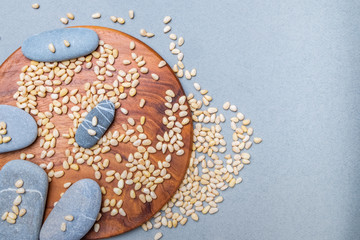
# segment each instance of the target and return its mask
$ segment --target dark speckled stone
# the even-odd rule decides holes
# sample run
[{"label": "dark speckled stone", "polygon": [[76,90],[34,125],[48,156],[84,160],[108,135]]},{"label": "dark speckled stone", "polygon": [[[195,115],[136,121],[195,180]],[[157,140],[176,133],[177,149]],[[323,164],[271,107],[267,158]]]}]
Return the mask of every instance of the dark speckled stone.
[{"label": "dark speckled stone", "polygon": [[[111,101],[107,100],[102,100],[96,107],[90,111],[84,120],[79,126],[76,132],[75,139],[79,146],[86,148],[90,148],[95,145],[98,141],[104,134],[107,130],[113,121],[115,112],[115,106]],[[99,121],[96,127],[92,126],[92,119],[95,115]],[[96,135],[92,136],[88,134],[88,129],[92,129],[96,131]]]}]

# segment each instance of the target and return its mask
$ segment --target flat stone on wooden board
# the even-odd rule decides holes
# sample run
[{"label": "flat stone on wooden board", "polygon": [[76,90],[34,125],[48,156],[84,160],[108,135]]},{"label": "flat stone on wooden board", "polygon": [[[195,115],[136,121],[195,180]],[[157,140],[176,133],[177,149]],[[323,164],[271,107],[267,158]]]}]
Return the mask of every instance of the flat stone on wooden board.
[{"label": "flat stone on wooden board", "polygon": [[[103,100],[95,107],[88,113],[84,120],[79,126],[77,130],[75,135],[75,139],[79,146],[86,148],[90,148],[95,145],[98,141],[104,134],[107,130],[113,121],[115,112],[115,106],[111,101],[107,100]],[[92,125],[92,120],[95,115],[97,118],[97,125],[95,126]],[[96,135],[93,136],[88,133],[88,129],[92,129],[92,130],[96,131]]]},{"label": "flat stone on wooden board", "polygon": [[34,142],[37,137],[37,125],[33,117],[29,114],[23,110],[13,106],[5,105],[0,105],[0,122],[5,122],[7,125],[7,134],[1,136],[3,137],[7,136],[11,137],[11,141],[4,143],[0,144],[0,153],[4,153],[24,148],[30,145]]},{"label": "flat stone on wooden board", "polygon": [[[5,212],[12,212],[13,202],[18,195],[21,195],[22,199],[21,203],[18,206],[19,209],[26,209],[26,214],[21,217],[18,216],[15,224],[11,224],[6,221],[0,220],[0,239],[15,239],[32,240],[38,239],[43,219],[48,189],[48,177],[44,170],[37,165],[28,161],[22,160],[13,160],[4,165],[0,172],[0,216]],[[25,189],[25,193],[21,194],[16,193],[15,183],[20,179],[23,180],[23,188]]]},{"label": "flat stone on wooden board", "polygon": [[[79,240],[89,231],[95,222],[101,206],[101,201],[102,197],[99,185],[94,181],[90,179],[82,179],[73,184],[64,194],[50,213],[42,227],[40,234],[40,240]],[[69,215],[73,216],[73,221],[66,221],[64,217]],[[66,225],[66,230],[62,232],[61,226],[64,222]]]},{"label": "flat stone on wooden board", "polygon": [[[85,28],[65,28],[61,29],[57,29],[49,31],[43,32],[39,34],[32,36],[25,40],[21,48],[24,55],[29,59],[44,62],[49,62],[69,60],[87,55],[94,51],[98,46],[99,39],[97,34],[95,31]],[[54,53],[49,50],[49,44],[53,43],[55,49]],[[70,43],[70,47],[65,47],[64,40],[66,40]]]}]

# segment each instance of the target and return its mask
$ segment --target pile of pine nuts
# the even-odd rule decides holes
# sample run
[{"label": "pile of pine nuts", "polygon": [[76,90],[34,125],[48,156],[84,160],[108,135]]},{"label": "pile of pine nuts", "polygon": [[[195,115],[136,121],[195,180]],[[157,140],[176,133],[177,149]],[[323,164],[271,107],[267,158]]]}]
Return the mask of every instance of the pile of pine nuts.
[{"label": "pile of pine nuts", "polygon": [[[137,198],[143,203],[151,202],[158,197],[155,192],[156,188],[172,177],[167,170],[171,165],[172,153],[180,157],[185,153],[182,132],[182,128],[190,122],[186,96],[176,96],[172,89],[166,89],[163,100],[166,108],[162,122],[166,127],[167,131],[153,139],[148,136],[143,127],[146,123],[146,116],[141,116],[138,120],[129,116],[129,111],[121,105],[121,101],[126,101],[136,96],[141,77],[145,74],[150,74],[153,81],[161,81],[155,69],[151,70],[146,67],[146,59],[140,54],[135,52],[137,47],[133,41],[129,41],[129,47],[132,52],[130,58],[118,60],[125,66],[130,65],[135,66],[126,71],[115,68],[114,63],[119,56],[118,50],[100,40],[98,50],[87,56],[67,61],[49,63],[32,61],[21,69],[18,83],[18,90],[13,96],[18,107],[33,115],[37,120],[41,152],[40,157],[32,153],[20,153],[20,159],[32,159],[36,157],[49,161],[39,164],[43,169],[47,171],[49,182],[54,178],[60,178],[64,176],[66,171],[79,171],[81,166],[87,166],[93,169],[95,179],[105,178],[106,183],[118,182],[112,190],[119,198],[106,198],[107,192],[105,186],[101,186],[101,191],[104,196],[104,200],[94,228],[97,233],[100,229],[100,220],[103,214],[126,217],[126,205],[121,198],[125,186],[134,188],[129,192],[131,198]],[[114,103],[116,109],[127,117],[127,123],[123,123],[120,129],[109,131],[90,149],[81,148],[75,141],[75,134],[76,130],[87,115],[98,103],[106,99]],[[95,81],[83,84],[85,94],[81,94],[79,89],[70,87],[73,77],[81,72],[84,67],[94,71]],[[62,169],[54,170],[54,163],[50,159],[56,155],[56,145],[59,138],[66,138],[69,146],[65,151],[66,160],[62,163]],[[127,156],[126,162],[122,163],[122,156],[118,154],[114,155],[114,159],[103,158],[103,154],[110,152],[111,148],[122,144],[132,144],[136,151]],[[56,115],[67,115],[74,125],[61,135],[52,120]],[[47,111],[42,112],[37,108],[38,102],[50,95],[51,100]],[[154,164],[149,159],[149,155],[161,152],[165,159]],[[119,172],[109,167],[112,161],[126,165],[126,170]],[[141,98],[138,106],[141,110],[147,102]],[[63,185],[65,189],[71,186],[72,182],[68,182]],[[112,84],[105,81],[111,77],[115,77]],[[159,70],[164,66],[162,59],[158,65]],[[65,224],[61,229],[67,229]],[[93,119],[94,124],[97,119]]]},{"label": "pile of pine nuts", "polygon": [[22,217],[26,214],[27,210],[23,208],[19,209],[19,207],[22,201],[22,195],[19,194],[25,194],[25,189],[23,188],[23,184],[24,184],[23,180],[20,179],[15,182],[16,191],[19,195],[14,199],[12,209],[11,207],[11,211],[7,212],[9,211],[4,212],[1,217],[1,220],[4,221],[6,220],[9,224],[15,224],[18,217]]},{"label": "pile of pine nuts", "polygon": [[0,122],[0,144],[7,143],[11,141],[11,137],[9,136],[3,136],[7,134],[7,124],[4,122]]},{"label": "pile of pine nuts", "polygon": [[[184,106],[184,100],[189,102],[192,114],[192,118],[195,123],[194,128],[193,145],[189,168],[180,187],[172,198],[153,218],[141,227],[146,231],[163,226],[171,228],[176,227],[179,223],[184,226],[190,217],[195,221],[199,220],[198,213],[211,214],[218,212],[220,203],[224,200],[220,192],[233,187],[242,182],[239,172],[250,163],[251,156],[248,151],[253,144],[261,143],[262,139],[258,137],[253,137],[254,130],[250,125],[250,119],[246,119],[243,113],[239,113],[236,105],[225,102],[222,110],[215,107],[209,107],[212,99],[207,90],[201,88],[199,83],[194,82],[195,93],[189,93],[187,97],[181,97],[181,101],[174,103],[166,99],[175,97],[170,91],[166,93],[165,97],[168,109]],[[79,95],[76,90],[69,91],[65,88],[56,87],[62,83],[69,84],[74,74],[80,72],[84,62],[87,69],[92,68],[91,57],[99,59],[94,68],[98,81],[92,84],[85,84],[85,90],[93,94],[99,93],[95,103],[103,99],[106,91],[110,90],[114,92],[109,98],[116,95],[118,99],[124,99],[128,96],[135,96],[138,74],[137,70],[126,72],[119,70],[118,75],[119,82],[112,85],[101,83],[108,77],[112,76],[116,72],[110,65],[117,57],[117,51],[100,40],[100,52],[95,52],[91,55],[62,63],[33,63],[29,66],[24,67],[19,79],[29,81],[38,76],[44,83],[39,83],[34,79],[34,87],[24,84],[20,84],[19,91],[14,96],[17,100],[20,108],[27,110],[40,117],[38,123],[39,127],[44,126],[44,130],[39,130],[39,136],[45,137],[41,144],[45,149],[42,158],[51,157],[53,153],[45,150],[55,147],[56,141],[59,134],[54,126],[48,125],[53,114],[67,114],[66,102],[81,103],[81,109],[91,110],[95,104],[83,100],[83,96]],[[86,162],[94,168],[96,180],[102,177],[98,169],[105,169],[109,164],[109,160],[98,157],[98,154],[109,151],[111,146],[115,146],[125,139],[137,145],[139,140],[131,140],[130,135],[141,128],[146,118],[140,119],[140,124],[134,130],[122,125],[127,134],[121,134],[117,131],[108,134],[101,139],[94,149],[84,150],[78,147],[74,140],[74,135],[76,128],[86,115],[78,113],[80,109],[71,109],[69,116],[74,122],[74,129],[70,128],[68,133],[62,134],[74,148],[65,152],[68,160],[64,165],[64,169],[78,170],[80,165]],[[183,61],[184,55],[180,49],[184,42],[184,38],[172,33],[168,35],[171,41],[169,47],[170,52],[178,58],[172,68],[178,78],[190,80],[196,76],[197,72],[196,68],[186,69]],[[48,91],[54,100],[48,112],[42,113],[36,111],[36,104],[28,106],[23,103],[36,103],[34,97],[30,97],[26,100],[22,99],[21,92],[30,92],[39,86],[38,97],[44,97]],[[126,215],[122,208],[123,202],[112,199],[105,199],[102,210],[98,218],[100,220],[102,213],[108,212],[112,215]],[[131,171],[120,174],[109,170],[106,175],[109,182],[115,179],[120,183],[116,193],[121,194],[121,188],[129,178]],[[158,142],[155,149],[148,148],[146,152],[175,150],[163,141],[170,137],[165,135],[157,137]],[[125,66],[134,60],[140,68],[140,73],[145,74],[149,71],[143,64],[143,58],[133,54],[130,59],[126,59],[122,61]],[[230,127],[233,131],[231,143],[227,142],[221,133],[222,127]],[[163,124],[177,126],[188,123],[189,119],[185,118],[180,122],[164,117]],[[49,182],[52,176],[62,176],[63,174],[52,170],[53,163],[40,165],[49,171]],[[162,31],[166,34],[172,31],[172,27],[168,24],[173,20],[170,16],[166,16],[162,22],[166,25]],[[149,195],[138,196],[144,203],[154,197],[153,191],[145,192]],[[229,111],[234,112],[227,126],[224,114],[219,111]],[[155,37],[154,33],[141,29],[139,34],[144,37]],[[122,90],[119,94],[113,89],[118,88],[120,84],[125,88],[131,88],[126,95]],[[111,15],[110,20],[124,25],[125,20]],[[127,110],[115,103],[116,108],[120,108],[122,114],[128,114]],[[91,18],[97,19],[101,17],[101,13],[94,13]],[[135,126],[135,120],[128,118],[129,126]],[[97,233],[101,227],[97,222],[93,228]],[[151,73],[152,78],[157,81],[160,77],[155,73]],[[134,11],[130,9],[129,14],[130,19],[134,19]],[[153,239],[159,239],[163,236],[159,231]],[[136,161],[137,156],[129,156],[130,162]],[[171,161],[171,155],[167,155],[165,165]],[[166,61],[161,61],[158,66],[160,68],[166,65]],[[146,104],[142,98],[139,104],[141,108]],[[48,72],[48,79],[41,76],[43,72]],[[131,41],[130,49],[135,50],[135,44]],[[121,162],[121,155],[116,155],[116,161]],[[179,145],[176,154],[183,154]],[[62,23],[67,24],[67,19],[60,19]],[[63,186],[67,188],[71,185],[70,181]],[[63,98],[61,102],[56,99],[60,96]],[[56,75],[61,80],[53,80]],[[52,80],[52,84],[48,84],[47,80]],[[31,72],[30,76],[26,76],[27,72]],[[133,168],[132,162],[128,167]],[[129,79],[134,82],[128,84]],[[134,197],[134,192],[129,193]],[[200,95],[199,99],[194,95]],[[231,150],[227,149],[231,145]]]}]

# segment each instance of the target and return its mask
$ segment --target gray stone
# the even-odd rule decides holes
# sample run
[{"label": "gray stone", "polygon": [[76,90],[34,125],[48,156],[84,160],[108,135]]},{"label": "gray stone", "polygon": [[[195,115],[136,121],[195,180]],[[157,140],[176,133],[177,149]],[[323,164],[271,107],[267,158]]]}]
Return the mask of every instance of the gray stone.
[{"label": "gray stone", "polygon": [[[4,165],[0,172],[0,216],[5,212],[12,212],[13,202],[18,195],[21,195],[22,201],[18,207],[20,209],[24,208],[27,212],[22,217],[18,216],[15,224],[11,224],[6,221],[0,220],[0,239],[12,239],[27,240],[38,239],[42,223],[48,188],[48,177],[44,170],[37,165],[28,161],[20,160],[13,160]],[[16,191],[15,182],[21,179],[23,182],[23,186],[26,192],[22,194],[17,194]]]},{"label": "gray stone", "polygon": [[[95,31],[85,28],[64,28],[62,29],[57,29],[40,33],[29,38],[25,40],[21,48],[24,55],[31,60],[52,62],[57,61],[62,61],[84,56],[89,54],[95,50],[98,46],[99,39],[97,34]],[[51,52],[48,47],[52,43],[56,49],[55,53]],[[66,47],[63,41],[66,40],[70,43],[70,47]]]},{"label": "gray stone", "polygon": [[[113,121],[115,112],[115,106],[110,100],[104,100],[98,104],[95,108],[90,111],[84,120],[79,126],[76,132],[75,139],[79,146],[86,148],[90,148],[96,144],[101,137],[102,137]],[[94,127],[92,124],[92,120],[95,115],[98,120],[97,126]],[[96,130],[96,135],[92,136],[88,133],[88,129]]]},{"label": "gray stone", "polygon": [[[82,238],[91,228],[95,222],[101,206],[101,199],[102,197],[99,185],[94,181],[90,179],[82,179],[73,184],[63,195],[49,215],[42,227],[40,234],[40,240],[77,240]],[[67,221],[63,218],[71,214],[74,218],[73,221]],[[62,231],[61,228],[62,223],[66,223],[66,231]]]},{"label": "gray stone", "polygon": [[0,122],[4,121],[7,125],[7,134],[1,136],[9,136],[12,138],[10,142],[0,144],[0,153],[4,153],[24,148],[30,145],[34,142],[37,137],[37,125],[33,117],[25,111],[13,106],[5,105],[0,105]]}]

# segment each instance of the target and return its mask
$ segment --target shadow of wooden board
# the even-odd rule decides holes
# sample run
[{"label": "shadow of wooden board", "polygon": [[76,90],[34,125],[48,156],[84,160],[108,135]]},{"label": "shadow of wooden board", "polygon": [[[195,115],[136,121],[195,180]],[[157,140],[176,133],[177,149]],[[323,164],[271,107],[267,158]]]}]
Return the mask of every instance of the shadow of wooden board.
[{"label": "shadow of wooden board", "polygon": [[[100,186],[104,186],[107,192],[103,199],[109,199],[124,200],[122,208],[126,211],[126,216],[117,215],[112,217],[109,212],[103,214],[99,222],[100,230],[96,233],[92,228],[84,239],[97,239],[111,237],[131,230],[139,226],[148,220],[164,206],[172,197],[182,182],[189,164],[192,146],[192,125],[191,114],[187,101],[185,101],[190,122],[182,128],[184,155],[178,156],[173,151],[171,164],[167,171],[172,176],[156,188],[155,192],[158,197],[151,202],[144,203],[139,200],[140,190],[136,191],[136,199],[130,198],[130,191],[134,186],[126,184],[120,197],[113,192],[113,188],[117,187],[117,179],[109,183],[105,181],[107,171],[112,170],[121,173],[125,170],[130,170],[126,165],[129,154],[137,151],[136,147],[130,142],[125,143],[121,142],[115,147],[111,147],[110,151],[101,155],[103,159],[109,159],[110,163],[108,168],[101,170],[102,176],[100,180],[96,180],[93,168],[85,163],[80,165],[79,171],[63,169],[63,162],[68,158],[64,155],[66,149],[72,150],[73,146],[68,144],[68,139],[61,137],[63,133],[68,133],[68,129],[73,127],[73,121],[65,114],[59,115],[54,113],[54,117],[51,120],[60,133],[55,149],[55,155],[50,158],[40,158],[43,148],[40,148],[40,137],[30,146],[24,149],[8,153],[0,154],[0,167],[10,160],[20,159],[20,153],[33,153],[36,157],[28,160],[37,164],[54,162],[54,171],[65,170],[65,175],[60,178],[53,177],[50,184],[44,220],[52,209],[55,202],[60,199],[60,194],[66,191],[63,185],[68,182],[73,182],[85,178],[90,178],[97,181]],[[117,129],[122,135],[125,131],[122,127],[122,123],[134,128],[127,123],[127,118],[132,117],[138,126],[141,116],[146,116],[146,121],[143,126],[144,132],[151,141],[154,148],[157,142],[157,134],[162,135],[169,130],[162,122],[166,109],[165,102],[166,90],[171,89],[176,95],[173,99],[173,103],[178,101],[180,97],[185,95],[180,83],[169,65],[159,68],[158,64],[163,59],[151,48],[139,40],[122,32],[108,28],[91,26],[82,26],[96,31],[100,39],[119,50],[119,55],[114,64],[117,71],[121,69],[126,72],[134,67],[139,69],[135,60],[129,65],[123,65],[123,59],[131,59],[131,52],[144,56],[149,73],[140,75],[136,96],[120,100],[121,106],[129,111],[128,115],[123,114],[120,109],[116,110],[115,119],[109,130],[113,132]],[[1,66],[0,71],[0,104],[16,106],[16,100],[12,97],[18,90],[17,82],[23,66],[30,64],[30,60],[24,57],[19,47]],[[60,87],[65,87],[70,91],[78,88],[81,95],[85,95],[84,83],[97,81],[93,68],[97,59],[92,58],[93,67],[89,69],[85,68],[85,62],[80,73],[75,74],[71,83],[66,86],[64,82]],[[37,108],[43,112],[47,111],[52,100],[48,93],[45,98],[37,97]],[[158,168],[158,161],[164,161],[168,151],[164,155],[161,150],[149,155],[149,160]],[[112,84],[118,75],[114,73],[114,77],[106,77],[105,83]],[[123,160],[120,164],[114,159],[117,153],[122,156]],[[146,100],[145,106],[141,109],[138,104],[142,98]],[[157,81],[152,80],[151,73],[155,73],[161,78]],[[129,45],[132,40],[136,45],[135,50],[130,50]],[[69,101],[68,108],[70,109],[74,104]],[[180,119],[178,110],[174,115]],[[86,111],[81,109],[80,113]],[[38,120],[38,116],[33,117]]]}]

